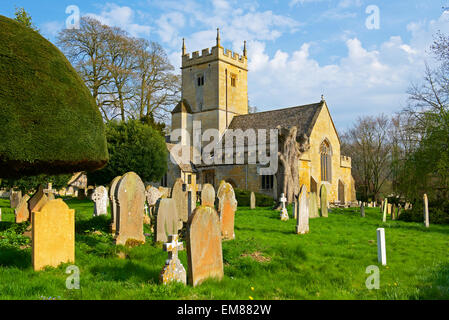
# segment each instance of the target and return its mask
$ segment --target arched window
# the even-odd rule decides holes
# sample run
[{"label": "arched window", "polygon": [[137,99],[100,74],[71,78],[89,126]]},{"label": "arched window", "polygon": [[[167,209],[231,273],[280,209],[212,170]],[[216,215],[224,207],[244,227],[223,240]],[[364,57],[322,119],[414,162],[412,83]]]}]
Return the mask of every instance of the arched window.
[{"label": "arched window", "polygon": [[330,143],[326,140],[321,144],[320,148],[321,170],[321,181],[324,181],[331,182],[332,166],[331,156],[332,158]]}]

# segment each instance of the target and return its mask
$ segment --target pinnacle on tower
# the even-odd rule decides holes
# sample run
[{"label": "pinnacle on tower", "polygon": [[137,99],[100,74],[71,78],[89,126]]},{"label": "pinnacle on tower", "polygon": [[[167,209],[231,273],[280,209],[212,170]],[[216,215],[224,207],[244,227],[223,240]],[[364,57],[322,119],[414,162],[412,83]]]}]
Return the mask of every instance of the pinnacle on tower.
[{"label": "pinnacle on tower", "polygon": [[244,42],[243,56],[246,57],[247,57],[247,53],[246,40]]},{"label": "pinnacle on tower", "polygon": [[182,42],[183,40],[182,49],[182,54],[183,56],[186,55],[186,51],[185,40],[183,37]]},{"label": "pinnacle on tower", "polygon": [[217,43],[217,47],[220,47],[220,35],[219,28],[217,28],[217,38],[216,39]]}]

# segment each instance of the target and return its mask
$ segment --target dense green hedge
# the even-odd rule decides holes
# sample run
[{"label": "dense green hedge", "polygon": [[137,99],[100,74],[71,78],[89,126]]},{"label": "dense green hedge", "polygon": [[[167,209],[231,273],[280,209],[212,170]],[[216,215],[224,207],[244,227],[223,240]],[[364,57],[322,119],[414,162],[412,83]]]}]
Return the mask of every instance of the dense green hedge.
[{"label": "dense green hedge", "polygon": [[84,170],[92,170],[104,166],[108,159],[107,147],[102,117],[90,92],[69,62],[59,50],[37,32],[1,15],[0,17],[0,165],[0,177],[31,175],[42,173],[53,174],[67,173]]},{"label": "dense green hedge", "polygon": [[[239,189],[235,188],[237,189],[234,189],[237,202],[238,201],[238,206],[245,206],[249,207],[250,205],[250,197],[251,191],[247,190]],[[275,205],[275,203],[274,198],[263,194],[257,193],[255,193],[256,201],[256,207],[270,207]]]},{"label": "dense green hedge", "polygon": [[[449,224],[449,201],[445,200],[441,200],[437,203],[429,201],[429,220],[430,224]],[[399,220],[410,222],[419,222],[424,223],[423,201],[417,201],[413,206],[411,210],[403,211],[402,212],[399,218]]]}]

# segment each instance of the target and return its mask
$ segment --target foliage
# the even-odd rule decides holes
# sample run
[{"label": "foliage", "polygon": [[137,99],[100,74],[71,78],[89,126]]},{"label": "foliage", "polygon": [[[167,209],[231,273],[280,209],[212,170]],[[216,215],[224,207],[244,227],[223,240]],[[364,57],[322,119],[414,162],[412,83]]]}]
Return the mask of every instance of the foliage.
[{"label": "foliage", "polygon": [[21,8],[17,8],[16,6],[15,11],[15,18],[14,20],[18,22],[24,26],[29,28],[37,32],[39,32],[39,29],[34,25],[32,21],[32,17],[27,13],[23,7]]},{"label": "foliage", "polygon": [[[434,201],[429,201],[429,222],[432,224],[444,224],[449,225],[449,214],[448,216],[449,208],[449,200],[440,200]],[[423,200],[417,201],[413,204],[412,209],[406,211],[402,211],[399,220],[410,222],[415,222],[424,223],[424,215]]]},{"label": "foliage", "polygon": [[126,173],[132,171],[139,175],[143,181],[156,181],[160,180],[167,170],[167,150],[164,137],[155,129],[136,120],[130,120],[126,122],[111,121],[106,126],[106,132],[110,157],[108,165],[102,169],[94,172],[88,173],[88,178],[89,184],[105,185],[110,183],[115,177]]},{"label": "foliage", "polygon": [[52,189],[60,189],[66,186],[72,176],[71,174],[64,174],[62,175],[48,175],[28,176],[22,177],[18,179],[3,179],[0,184],[0,186],[8,189],[12,188],[21,190],[23,193],[27,193],[32,190],[36,190],[39,185],[43,185],[46,189],[48,183],[52,183]]},{"label": "foliage", "polygon": [[104,127],[101,116],[89,91],[81,79],[65,57],[57,48],[36,32],[8,18],[0,16],[0,70],[0,103],[2,110],[0,121],[0,176],[4,178],[9,177],[15,178],[24,175],[72,173],[78,171],[95,169],[104,165],[108,158]]},{"label": "foliage", "polygon": [[[235,188],[234,190],[236,198],[237,201],[239,206],[249,207],[250,205],[250,198],[251,192],[252,191]],[[275,203],[274,198],[260,193],[255,193],[256,201],[256,206],[259,207],[271,207],[275,205]]]}]

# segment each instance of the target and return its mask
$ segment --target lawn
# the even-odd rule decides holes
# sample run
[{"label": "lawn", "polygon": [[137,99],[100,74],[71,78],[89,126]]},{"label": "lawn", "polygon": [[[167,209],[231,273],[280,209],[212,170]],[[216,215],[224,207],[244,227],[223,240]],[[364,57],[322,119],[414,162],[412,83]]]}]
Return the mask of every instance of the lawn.
[{"label": "lawn", "polygon": [[[225,276],[222,282],[208,281],[195,288],[178,284],[166,286],[159,284],[159,276],[168,254],[148,236],[145,245],[132,248],[114,245],[113,238],[108,234],[109,216],[92,218],[93,202],[67,199],[66,203],[76,210],[76,265],[80,270],[80,290],[66,290],[66,279],[69,275],[65,273],[68,264],[38,272],[33,271],[31,263],[31,249],[29,239],[21,235],[26,226],[12,224],[14,216],[8,200],[0,199],[4,219],[0,224],[0,299],[244,299],[449,299],[449,226],[431,225],[428,230],[421,224],[396,221],[383,222],[379,208],[366,208],[366,218],[361,218],[358,209],[334,209],[329,213],[329,217],[310,220],[310,233],[306,235],[295,235],[295,220],[281,222],[278,213],[267,208],[252,210],[243,206],[236,213],[235,228],[236,240],[223,242],[224,272]],[[380,266],[377,261],[377,248],[376,231],[378,227],[385,227],[387,250],[387,266]],[[380,290],[367,290],[365,283],[367,277],[366,268],[372,264],[380,267]],[[187,270],[187,258],[185,250],[179,254],[183,265]]]}]

